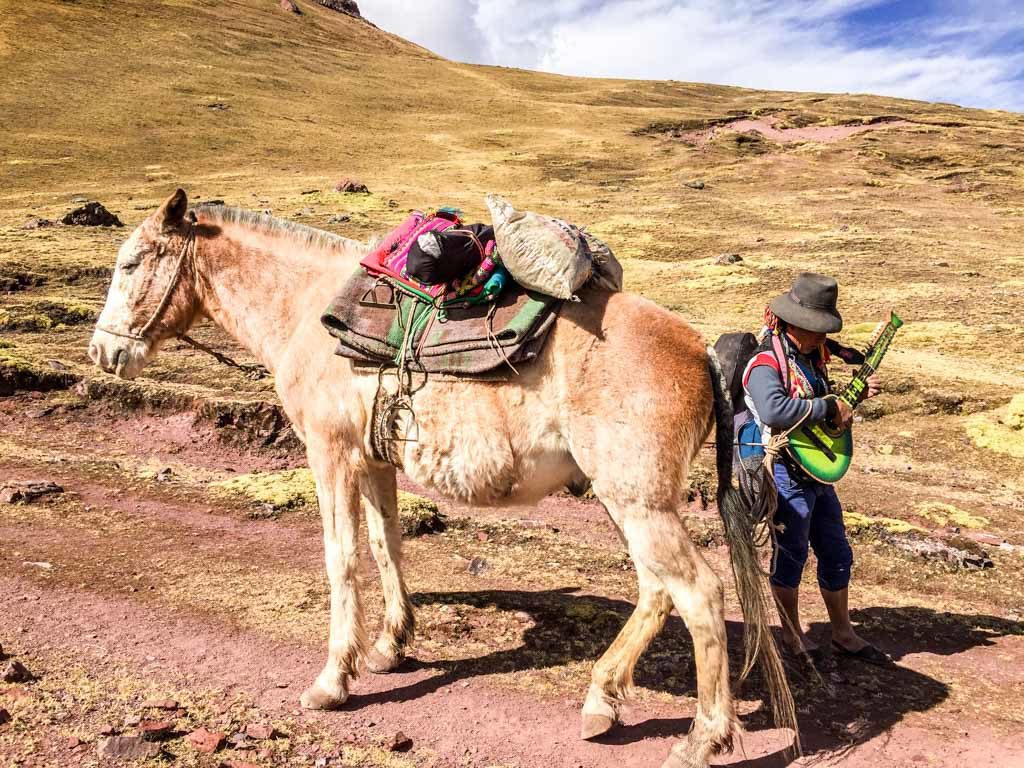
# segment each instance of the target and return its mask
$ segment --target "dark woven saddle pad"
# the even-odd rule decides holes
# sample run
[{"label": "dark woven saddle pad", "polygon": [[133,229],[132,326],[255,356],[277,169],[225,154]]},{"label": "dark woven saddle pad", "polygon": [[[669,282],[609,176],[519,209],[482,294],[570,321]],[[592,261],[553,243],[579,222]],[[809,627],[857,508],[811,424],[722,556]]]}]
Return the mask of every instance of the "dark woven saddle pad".
[{"label": "dark woven saddle pad", "polygon": [[555,321],[561,300],[533,292],[516,285],[509,286],[494,302],[472,306],[451,302],[439,311],[426,301],[379,284],[378,279],[360,268],[348,281],[323,314],[321,320],[330,333],[339,341],[336,354],[364,364],[377,366],[395,361],[406,343],[411,365],[424,372],[458,375],[476,375],[488,373],[508,363],[519,365],[528,363],[538,356]]}]

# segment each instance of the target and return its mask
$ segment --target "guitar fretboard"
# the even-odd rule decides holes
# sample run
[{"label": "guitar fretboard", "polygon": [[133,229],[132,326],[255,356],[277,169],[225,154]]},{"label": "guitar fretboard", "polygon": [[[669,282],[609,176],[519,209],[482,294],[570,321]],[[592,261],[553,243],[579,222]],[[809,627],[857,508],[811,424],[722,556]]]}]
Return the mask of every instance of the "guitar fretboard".
[{"label": "guitar fretboard", "polygon": [[865,353],[865,361],[858,370],[849,384],[839,397],[854,409],[864,398],[868,388],[867,379],[875,373],[890,345],[898,329],[902,326],[903,322],[895,313],[891,313],[891,318],[869,346]]}]

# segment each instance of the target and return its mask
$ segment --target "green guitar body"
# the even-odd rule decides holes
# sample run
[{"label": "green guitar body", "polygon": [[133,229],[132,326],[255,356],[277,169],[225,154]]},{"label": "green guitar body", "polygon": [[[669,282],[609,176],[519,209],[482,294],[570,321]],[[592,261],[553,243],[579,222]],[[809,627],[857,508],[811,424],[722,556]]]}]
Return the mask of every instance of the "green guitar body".
[{"label": "green guitar body", "polygon": [[[823,483],[834,484],[844,476],[851,465],[853,450],[851,429],[838,429],[825,422],[799,427],[789,434],[787,448],[789,454],[811,477]],[[896,332],[904,323],[893,311],[888,322],[880,326],[865,353],[865,361],[850,383],[838,397],[843,400],[853,409],[863,400],[868,388],[867,379],[876,371]]]},{"label": "green guitar body", "polygon": [[788,436],[788,451],[807,473],[820,482],[833,484],[843,477],[852,463],[853,445],[851,429],[837,430],[824,422],[797,429]]}]

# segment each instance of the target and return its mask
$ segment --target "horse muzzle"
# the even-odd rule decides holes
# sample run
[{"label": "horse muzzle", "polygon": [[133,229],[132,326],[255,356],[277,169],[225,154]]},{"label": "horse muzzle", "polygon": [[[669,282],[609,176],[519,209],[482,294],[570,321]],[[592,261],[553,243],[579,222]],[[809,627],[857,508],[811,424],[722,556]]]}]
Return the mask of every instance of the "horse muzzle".
[{"label": "horse muzzle", "polygon": [[96,329],[88,347],[88,351],[91,361],[105,372],[113,374],[124,379],[132,379],[140,373],[148,361],[149,346],[144,342],[132,339],[120,338],[101,329]]}]

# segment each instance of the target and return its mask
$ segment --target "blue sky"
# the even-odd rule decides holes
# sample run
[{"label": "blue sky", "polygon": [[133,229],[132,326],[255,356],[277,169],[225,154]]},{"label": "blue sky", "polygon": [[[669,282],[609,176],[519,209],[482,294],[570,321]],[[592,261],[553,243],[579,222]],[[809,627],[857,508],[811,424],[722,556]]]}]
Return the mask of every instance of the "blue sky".
[{"label": "blue sky", "polygon": [[694,81],[783,90],[870,93],[1024,112],[1024,0],[434,0],[428,3],[405,0],[360,0],[362,13],[380,26],[455,60],[519,67],[577,75]]}]

